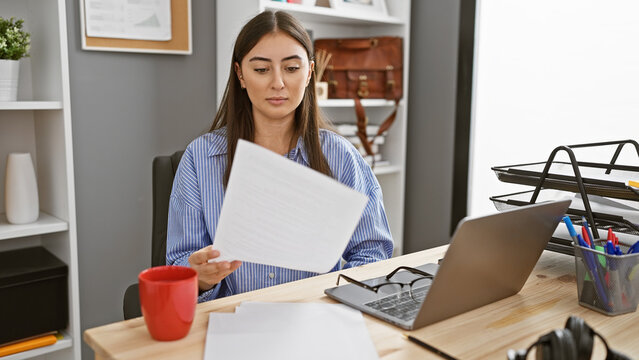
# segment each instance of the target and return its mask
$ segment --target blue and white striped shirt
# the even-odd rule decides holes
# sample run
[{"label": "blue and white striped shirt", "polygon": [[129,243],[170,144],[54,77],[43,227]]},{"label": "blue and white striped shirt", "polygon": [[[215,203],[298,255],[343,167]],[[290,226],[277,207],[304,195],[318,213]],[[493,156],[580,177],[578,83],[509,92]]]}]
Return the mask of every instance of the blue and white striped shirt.
[{"label": "blue and white striped shirt", "polygon": [[[226,129],[222,128],[196,138],[186,149],[177,170],[170,199],[167,235],[167,264],[189,266],[188,259],[191,253],[213,243],[224,196],[223,177],[227,161]],[[357,266],[388,258],[392,255],[393,243],[383,204],[380,186],[371,169],[352,144],[342,137],[328,130],[320,130],[321,147],[335,179],[348,186],[368,196],[369,200],[358,225],[342,256],[346,262],[344,268]],[[201,294],[198,301],[206,301],[314,276],[316,273],[295,270],[247,262],[243,262],[240,267],[211,289]],[[286,156],[300,164],[309,165],[306,151],[301,136],[296,145]],[[336,258],[336,265],[331,271],[339,270],[341,261]]]}]

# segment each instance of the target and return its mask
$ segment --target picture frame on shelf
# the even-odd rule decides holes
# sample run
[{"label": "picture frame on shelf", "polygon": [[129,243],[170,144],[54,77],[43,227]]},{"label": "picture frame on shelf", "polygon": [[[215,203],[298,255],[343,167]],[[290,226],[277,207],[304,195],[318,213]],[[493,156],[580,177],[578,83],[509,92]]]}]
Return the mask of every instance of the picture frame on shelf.
[{"label": "picture frame on shelf", "polygon": [[388,16],[388,13],[385,0],[329,0],[330,7],[340,11],[349,12],[354,12],[372,14],[376,14],[382,16]]}]

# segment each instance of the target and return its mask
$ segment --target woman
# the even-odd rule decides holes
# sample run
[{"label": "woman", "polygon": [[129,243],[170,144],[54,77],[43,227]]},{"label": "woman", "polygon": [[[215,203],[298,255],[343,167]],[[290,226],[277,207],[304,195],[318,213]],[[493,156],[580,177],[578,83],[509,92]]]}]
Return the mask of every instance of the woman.
[{"label": "woman", "polygon": [[[274,13],[267,11],[256,16],[245,25],[236,39],[230,73],[224,96],[210,132],[194,140],[185,151],[175,177],[169,208],[167,247],[167,264],[189,266],[197,270],[201,302],[317,275],[313,273],[251,263],[215,261],[219,254],[213,242],[234,154],[238,139],[246,139],[329,176],[368,196],[369,200],[358,225],[343,254],[346,268],[385,259],[392,255],[393,244],[383,205],[380,187],[374,175],[357,150],[345,139],[327,129],[328,125],[319,112],[315,92],[311,41],[304,27],[289,14],[279,11]],[[341,259],[336,259],[336,264],[332,271],[340,269]]]}]

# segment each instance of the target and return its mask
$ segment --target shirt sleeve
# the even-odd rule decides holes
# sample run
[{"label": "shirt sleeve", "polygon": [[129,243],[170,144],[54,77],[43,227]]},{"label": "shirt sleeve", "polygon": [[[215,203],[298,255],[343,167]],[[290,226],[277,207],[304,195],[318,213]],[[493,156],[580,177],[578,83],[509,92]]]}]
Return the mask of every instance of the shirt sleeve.
[{"label": "shirt sleeve", "polygon": [[361,218],[342,256],[346,262],[343,268],[349,268],[390,258],[393,252],[393,242],[383,204],[381,189],[377,186],[369,195],[369,200],[365,208]]},{"label": "shirt sleeve", "polygon": [[[193,159],[193,153],[188,147],[183,155],[175,175],[172,191],[169,202],[169,207],[167,231],[167,265],[190,266],[188,259],[192,253],[204,247],[213,244],[207,230],[203,214],[199,188],[199,182]],[[224,281],[222,281],[211,289],[200,294],[198,301],[200,302],[214,299],[218,296]]]},{"label": "shirt sleeve", "polygon": [[390,258],[393,252],[393,241],[383,203],[382,191],[375,175],[356,149],[349,142],[347,150],[342,156],[339,173],[339,181],[359,192],[368,195],[369,199],[361,218],[342,256],[346,263],[343,268],[349,268]]}]

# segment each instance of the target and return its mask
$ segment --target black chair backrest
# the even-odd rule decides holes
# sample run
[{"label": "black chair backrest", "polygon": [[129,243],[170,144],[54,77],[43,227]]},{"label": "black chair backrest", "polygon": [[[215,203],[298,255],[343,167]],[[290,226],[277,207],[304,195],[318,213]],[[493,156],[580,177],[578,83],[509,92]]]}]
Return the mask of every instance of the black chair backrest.
[{"label": "black chair backrest", "polygon": [[[168,212],[169,201],[174,177],[183,153],[183,151],[179,151],[170,156],[158,156],[154,158],[152,166],[152,202],[153,206],[152,227],[152,259],[151,263],[152,267],[158,266],[166,264],[166,250],[167,234]],[[139,297],[139,287],[137,283],[131,285],[126,289],[123,300],[123,314],[125,320],[142,316]]]},{"label": "black chair backrest", "polygon": [[178,151],[170,156],[156,156],[153,161],[152,179],[153,214],[152,221],[153,225],[152,232],[152,257],[151,266],[166,265],[166,253],[167,231],[169,200],[173,182],[180,160],[184,151]]}]

